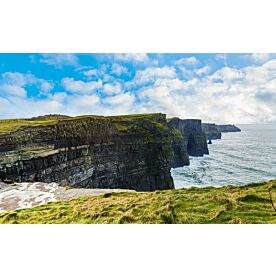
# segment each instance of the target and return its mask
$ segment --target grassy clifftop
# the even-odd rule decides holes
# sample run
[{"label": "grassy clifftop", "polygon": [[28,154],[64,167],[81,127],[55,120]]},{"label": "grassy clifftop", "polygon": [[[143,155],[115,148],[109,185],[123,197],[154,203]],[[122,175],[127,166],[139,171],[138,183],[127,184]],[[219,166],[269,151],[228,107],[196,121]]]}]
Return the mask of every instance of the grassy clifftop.
[{"label": "grassy clifftop", "polygon": [[239,187],[229,186],[218,188],[211,187],[203,188],[194,188],[174,190],[159,191],[143,193],[112,193],[101,196],[81,197],[68,201],[56,202],[33,208],[10,212],[11,213],[0,214],[0,223],[276,223],[276,212],[273,208],[273,201],[276,206],[276,180],[272,180],[274,181],[251,184]]},{"label": "grassy clifftop", "polygon": [[71,121],[84,119],[88,119],[107,120],[117,123],[122,122],[131,122],[135,120],[143,119],[152,120],[156,120],[157,117],[164,116],[160,113],[153,113],[149,114],[136,114],[116,116],[107,116],[85,115],[73,117],[62,115],[54,114],[56,115],[48,115],[36,117],[28,119],[10,119],[0,120],[0,135],[8,134],[27,127],[41,127],[50,125],[54,125],[62,121]]}]

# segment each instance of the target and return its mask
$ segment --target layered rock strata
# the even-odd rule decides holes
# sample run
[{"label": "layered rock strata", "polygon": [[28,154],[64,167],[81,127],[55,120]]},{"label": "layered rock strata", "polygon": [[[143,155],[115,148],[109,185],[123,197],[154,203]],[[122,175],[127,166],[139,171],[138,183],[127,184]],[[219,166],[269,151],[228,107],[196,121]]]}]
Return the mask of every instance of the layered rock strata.
[{"label": "layered rock strata", "polygon": [[182,136],[187,138],[187,151],[188,155],[193,156],[202,156],[205,154],[209,154],[208,148],[207,145],[205,133],[203,132],[202,127],[201,120],[195,119],[185,119],[185,120],[177,118],[172,118],[167,120],[168,122],[168,126],[173,129],[177,129],[181,132]]},{"label": "layered rock strata", "polygon": [[0,121],[0,180],[10,180],[18,182],[32,181],[47,182],[57,182],[64,186],[70,186],[92,188],[115,188],[130,189],[140,191],[149,191],[159,189],[170,189],[175,187],[170,172],[171,167],[177,167],[190,164],[187,152],[187,146],[190,152],[198,154],[197,147],[191,149],[188,142],[194,138],[183,136],[180,130],[168,127],[165,114],[145,114],[143,115],[135,115],[111,117],[89,116],[71,117],[42,117],[25,120],[6,120]]}]

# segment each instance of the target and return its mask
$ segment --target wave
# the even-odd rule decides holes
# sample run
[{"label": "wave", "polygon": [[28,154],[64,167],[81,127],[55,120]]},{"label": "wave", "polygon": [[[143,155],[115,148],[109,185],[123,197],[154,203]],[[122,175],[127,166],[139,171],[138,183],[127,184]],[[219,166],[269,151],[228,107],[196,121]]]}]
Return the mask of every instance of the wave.
[{"label": "wave", "polygon": [[229,133],[224,139],[215,141],[209,148],[210,155],[202,157],[190,157],[190,166],[172,170],[172,174],[177,187],[203,186],[219,186],[233,184],[240,185],[246,183],[272,179],[276,177],[276,128],[269,132],[257,130],[253,127],[245,132],[237,133]]}]

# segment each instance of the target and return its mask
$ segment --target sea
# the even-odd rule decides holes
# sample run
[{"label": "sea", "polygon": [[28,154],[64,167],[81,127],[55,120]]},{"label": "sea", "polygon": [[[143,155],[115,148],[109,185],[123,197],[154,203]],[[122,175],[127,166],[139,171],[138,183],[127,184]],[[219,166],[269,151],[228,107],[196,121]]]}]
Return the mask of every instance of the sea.
[{"label": "sea", "polygon": [[248,183],[264,181],[276,179],[276,124],[262,124],[254,125],[236,125],[243,131],[239,132],[222,133],[222,140],[212,140],[212,144],[208,145],[209,150],[209,154],[202,157],[190,157],[190,166],[186,166],[174,169],[172,169],[172,174],[176,188],[191,187],[219,186],[232,185],[243,185]]}]

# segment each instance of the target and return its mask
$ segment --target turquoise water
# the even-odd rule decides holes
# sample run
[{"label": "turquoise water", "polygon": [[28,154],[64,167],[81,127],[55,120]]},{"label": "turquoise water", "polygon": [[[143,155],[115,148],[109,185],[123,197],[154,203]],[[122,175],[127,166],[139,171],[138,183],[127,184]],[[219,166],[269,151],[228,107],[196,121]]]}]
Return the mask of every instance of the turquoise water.
[{"label": "turquoise water", "polygon": [[265,180],[276,179],[276,124],[272,125],[237,125],[241,128],[242,132],[226,133],[222,133],[222,140],[214,140],[212,145],[208,145],[210,156],[198,157],[190,157],[190,166],[180,168],[172,169],[172,174],[176,188],[196,186],[200,187],[207,186],[222,186],[231,184],[236,185],[240,185],[252,182],[264,181]]}]

